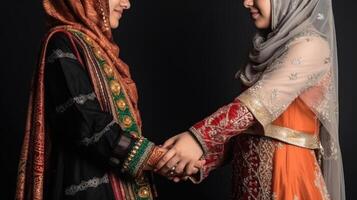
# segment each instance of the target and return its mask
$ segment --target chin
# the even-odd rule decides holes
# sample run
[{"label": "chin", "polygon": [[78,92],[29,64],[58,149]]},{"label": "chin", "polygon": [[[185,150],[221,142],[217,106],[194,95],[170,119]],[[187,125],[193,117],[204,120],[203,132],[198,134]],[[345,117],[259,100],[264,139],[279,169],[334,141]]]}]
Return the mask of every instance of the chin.
[{"label": "chin", "polygon": [[110,27],[113,29],[115,29],[119,27],[119,20],[114,20],[116,21],[110,22]]},{"label": "chin", "polygon": [[256,20],[255,23],[256,28],[261,29],[266,29],[270,27],[270,24],[269,23],[264,21],[265,20]]}]

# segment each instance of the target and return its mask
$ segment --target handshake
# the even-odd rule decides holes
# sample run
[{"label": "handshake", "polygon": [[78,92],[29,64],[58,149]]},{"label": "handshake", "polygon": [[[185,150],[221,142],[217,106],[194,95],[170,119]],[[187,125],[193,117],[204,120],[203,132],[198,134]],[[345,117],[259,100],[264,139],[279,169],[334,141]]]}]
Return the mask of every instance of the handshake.
[{"label": "handshake", "polygon": [[156,146],[149,158],[145,167],[144,170],[152,170],[157,173],[166,177],[170,180],[173,180],[174,182],[178,182],[182,180],[187,180],[191,176],[199,172],[199,170],[205,165],[205,160],[201,160],[203,155],[203,151],[200,145],[191,133],[187,132],[184,132],[169,139],[162,145]]}]

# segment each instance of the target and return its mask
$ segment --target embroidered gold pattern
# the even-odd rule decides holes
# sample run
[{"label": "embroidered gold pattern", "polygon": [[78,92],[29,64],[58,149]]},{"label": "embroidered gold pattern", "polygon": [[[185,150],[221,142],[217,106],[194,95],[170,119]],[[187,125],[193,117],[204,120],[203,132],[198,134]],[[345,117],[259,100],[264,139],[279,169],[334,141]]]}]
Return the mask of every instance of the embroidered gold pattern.
[{"label": "embroidered gold pattern", "polygon": [[263,136],[241,135],[235,140],[235,155],[233,161],[233,199],[236,200],[242,199],[261,200],[269,200],[273,198],[272,187],[273,158],[278,142]]},{"label": "embroidered gold pattern", "polygon": [[132,121],[131,117],[127,116],[125,116],[123,122],[126,127],[130,127],[132,125]]},{"label": "embroidered gold pattern", "polygon": [[146,187],[142,187],[140,188],[138,193],[139,197],[144,198],[148,198],[150,194],[149,190],[150,189]]},{"label": "embroidered gold pattern", "polygon": [[114,80],[110,82],[110,86],[111,90],[114,94],[119,95],[121,88],[120,84],[116,81]]},{"label": "embroidered gold pattern", "polygon": [[126,105],[125,101],[124,101],[121,99],[120,99],[116,101],[116,104],[121,111],[122,109],[122,111],[126,109]]},{"label": "embroidered gold pattern", "polygon": [[[317,161],[315,159],[315,179],[314,183],[315,185],[321,193],[323,200],[330,200],[330,197],[328,192],[326,186],[320,167]],[[314,153],[313,151],[312,153]]]},{"label": "embroidered gold pattern", "polygon": [[114,75],[113,69],[107,64],[104,64],[103,67],[105,74],[109,77],[113,77]]}]

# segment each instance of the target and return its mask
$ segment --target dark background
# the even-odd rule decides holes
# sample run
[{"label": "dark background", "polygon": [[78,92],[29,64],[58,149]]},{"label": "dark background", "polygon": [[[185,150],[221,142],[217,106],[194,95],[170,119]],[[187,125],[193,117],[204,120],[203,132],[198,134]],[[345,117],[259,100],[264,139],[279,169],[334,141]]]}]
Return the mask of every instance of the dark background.
[{"label": "dark background", "polygon": [[[116,41],[121,47],[121,58],[131,66],[131,72],[140,92],[140,107],[144,123],[144,134],[157,143],[163,143],[166,138],[186,130],[191,125],[230,101],[239,94],[239,82],[234,79],[234,74],[245,61],[250,45],[252,34],[254,30],[247,12],[243,9],[241,0],[132,0],[132,8],[125,13],[118,30],[114,32]],[[40,47],[40,42],[44,32],[44,16],[40,1],[16,0],[2,4],[0,26],[1,49],[0,86],[1,95],[0,104],[1,111],[0,130],[0,153],[1,157],[0,170],[2,186],[0,188],[0,200],[13,199],[15,188],[18,159],[23,136],[30,81]],[[340,112],[340,134],[344,163],[347,199],[352,199],[357,196],[357,192],[353,187],[357,185],[356,172],[357,165],[353,149],[357,137],[355,129],[357,110],[354,103],[357,99],[354,87],[356,83],[356,55],[357,37],[355,36],[357,23],[356,12],[357,2],[350,0],[334,1],[339,56]],[[215,171],[206,181],[199,185],[187,183],[174,184],[160,177],[155,178],[161,200],[197,199],[216,200],[229,199],[230,189],[230,168],[228,166]]]}]

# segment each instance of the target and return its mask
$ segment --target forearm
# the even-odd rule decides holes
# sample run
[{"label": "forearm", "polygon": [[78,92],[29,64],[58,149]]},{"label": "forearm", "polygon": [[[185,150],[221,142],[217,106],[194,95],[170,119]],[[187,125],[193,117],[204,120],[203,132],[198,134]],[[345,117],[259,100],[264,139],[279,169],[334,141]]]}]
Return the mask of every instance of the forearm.
[{"label": "forearm", "polygon": [[205,153],[211,152],[216,150],[221,149],[220,146],[225,144],[230,138],[239,134],[246,130],[255,123],[255,119],[252,113],[239,100],[235,100],[235,101],[221,108],[217,111],[208,117],[192,126],[190,130],[197,139],[201,145]]},{"label": "forearm", "polygon": [[204,156],[206,163],[201,173],[200,180],[195,181],[197,182],[200,181],[208,175],[210,171],[216,168],[221,165],[225,158],[228,147],[228,143],[229,139],[240,134],[246,130],[255,123],[255,119],[252,113],[239,100],[235,100],[235,101],[221,108],[210,116],[199,122],[190,128],[190,131],[194,136],[200,144],[204,152]]}]

